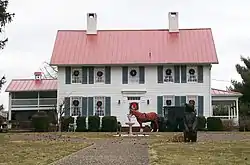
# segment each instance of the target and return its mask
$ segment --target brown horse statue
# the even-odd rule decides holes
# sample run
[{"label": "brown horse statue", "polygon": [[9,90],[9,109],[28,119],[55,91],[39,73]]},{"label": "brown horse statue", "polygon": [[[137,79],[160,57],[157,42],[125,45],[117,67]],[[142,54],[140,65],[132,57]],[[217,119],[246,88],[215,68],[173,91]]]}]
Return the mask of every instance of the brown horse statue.
[{"label": "brown horse statue", "polygon": [[130,109],[130,115],[134,115],[136,117],[137,121],[140,125],[140,130],[143,130],[142,125],[142,123],[148,122],[152,122],[153,124],[153,128],[151,130],[152,133],[156,128],[156,132],[158,132],[159,128],[158,121],[158,116],[155,112],[143,113],[139,112],[138,110]]}]

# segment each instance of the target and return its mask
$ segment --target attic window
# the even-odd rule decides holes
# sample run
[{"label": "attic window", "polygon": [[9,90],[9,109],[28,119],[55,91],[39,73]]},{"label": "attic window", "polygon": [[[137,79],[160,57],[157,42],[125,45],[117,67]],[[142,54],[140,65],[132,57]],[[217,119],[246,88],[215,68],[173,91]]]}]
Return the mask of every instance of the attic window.
[{"label": "attic window", "polygon": [[89,13],[89,17],[92,18],[96,17],[95,16],[95,14],[93,13]]}]

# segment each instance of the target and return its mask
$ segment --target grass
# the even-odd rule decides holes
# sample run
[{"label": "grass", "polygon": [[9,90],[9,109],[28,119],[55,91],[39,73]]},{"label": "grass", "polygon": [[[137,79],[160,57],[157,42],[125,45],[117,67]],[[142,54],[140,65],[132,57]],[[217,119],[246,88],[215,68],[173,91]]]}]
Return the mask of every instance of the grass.
[{"label": "grass", "polygon": [[250,164],[250,140],[240,141],[223,141],[211,142],[213,141],[208,142],[186,143],[176,143],[170,142],[168,137],[171,134],[167,133],[164,137],[152,137],[151,142],[149,147],[150,163],[152,165],[167,165],[165,164],[174,165],[183,165],[181,164],[190,165],[202,165],[206,164],[213,165],[235,165]]},{"label": "grass", "polygon": [[33,165],[37,164],[42,165],[46,165],[55,161],[63,157],[86,147],[90,145],[92,139],[103,138],[110,137],[110,134],[106,133],[47,133],[10,133],[6,134],[0,134],[0,165],[17,165],[15,164],[24,165]]}]

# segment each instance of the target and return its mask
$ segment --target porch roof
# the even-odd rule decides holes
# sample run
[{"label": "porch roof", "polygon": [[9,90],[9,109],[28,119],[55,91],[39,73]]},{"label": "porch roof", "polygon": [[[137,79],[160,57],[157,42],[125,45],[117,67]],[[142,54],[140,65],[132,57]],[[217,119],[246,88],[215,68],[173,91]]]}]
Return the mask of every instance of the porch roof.
[{"label": "porch roof", "polygon": [[211,89],[211,95],[216,97],[217,96],[226,96],[231,97],[229,96],[234,97],[239,97],[243,95],[241,93],[227,90],[223,90],[212,88]]}]

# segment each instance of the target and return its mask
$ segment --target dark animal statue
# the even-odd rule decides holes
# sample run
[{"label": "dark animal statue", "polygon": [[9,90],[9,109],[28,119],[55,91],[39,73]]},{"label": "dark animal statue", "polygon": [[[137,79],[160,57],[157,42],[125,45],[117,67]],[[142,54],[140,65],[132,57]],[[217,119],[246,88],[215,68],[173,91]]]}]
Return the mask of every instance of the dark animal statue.
[{"label": "dark animal statue", "polygon": [[185,104],[186,108],[185,108],[186,110],[184,114],[184,141],[187,142],[196,142],[197,140],[197,120],[196,113],[194,107],[195,106],[191,103],[192,104]]}]

